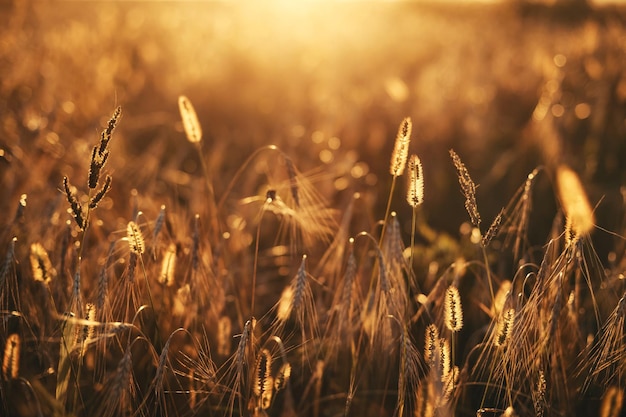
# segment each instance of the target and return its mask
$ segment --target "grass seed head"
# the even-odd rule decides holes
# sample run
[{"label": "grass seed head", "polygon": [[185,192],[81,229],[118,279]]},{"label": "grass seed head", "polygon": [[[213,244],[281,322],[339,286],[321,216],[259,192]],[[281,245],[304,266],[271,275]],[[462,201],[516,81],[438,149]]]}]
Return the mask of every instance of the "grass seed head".
[{"label": "grass seed head", "polygon": [[48,284],[56,276],[56,272],[52,265],[47,252],[43,246],[39,243],[32,243],[30,249],[30,261],[34,280]]},{"label": "grass seed head", "polygon": [[194,108],[190,100],[185,96],[180,95],[178,100],[179,108],[184,130],[188,141],[192,143],[199,143],[202,138],[202,130]]},{"label": "grass seed head", "polygon": [[392,176],[397,177],[402,175],[406,165],[412,127],[411,119],[407,116],[402,122],[399,127],[392,154],[390,166],[390,172]]},{"label": "grass seed head", "polygon": [[431,324],[426,328],[425,335],[424,358],[428,366],[434,367],[437,362],[437,355],[439,339],[439,333],[436,326],[433,324]]},{"label": "grass seed head", "polygon": [[142,255],[145,251],[145,243],[143,235],[140,228],[134,221],[130,221],[127,226],[127,238],[130,250],[130,251],[136,255]]},{"label": "grass seed head", "polygon": [[17,379],[19,374],[20,351],[21,345],[20,336],[16,333],[12,333],[7,339],[5,346],[2,367],[2,373],[5,380]]},{"label": "grass seed head", "polygon": [[477,227],[480,227],[481,218],[478,211],[475,193],[476,193],[476,186],[464,164],[454,150],[450,149],[449,153],[453,161],[453,163],[457,171],[458,179],[463,194],[465,198],[465,207],[470,217],[472,224]]},{"label": "grass seed head", "polygon": [[578,175],[570,168],[565,165],[562,165],[557,168],[557,181],[559,196],[573,239],[576,239],[588,234],[593,230],[595,222],[593,211]]},{"label": "grass seed head", "polygon": [[274,379],[274,390],[278,391],[285,388],[291,376],[292,369],[291,365],[287,362],[286,362],[281,365],[275,378]]},{"label": "grass seed head", "polygon": [[496,337],[494,342],[496,346],[500,347],[505,345],[510,337],[513,327],[515,319],[515,310],[511,308],[503,312],[503,313],[499,318],[496,327]]},{"label": "grass seed head", "polygon": [[407,196],[407,201],[410,206],[415,208],[423,203],[424,195],[424,185],[422,164],[420,158],[414,154],[409,159],[409,178]]},{"label": "grass seed head", "polygon": [[257,397],[260,405],[260,408],[264,410],[268,408],[271,402],[274,386],[274,380],[271,374],[271,369],[272,357],[268,349],[262,349],[258,356],[255,371],[255,383],[253,389],[254,393]]},{"label": "grass seed head", "polygon": [[176,264],[176,243],[171,243],[168,247],[166,252],[164,255],[161,268],[161,272],[159,276],[159,283],[169,287],[173,285],[174,283]]},{"label": "grass seed head", "polygon": [[448,329],[453,332],[457,332],[461,330],[463,326],[463,314],[460,295],[458,289],[454,285],[448,286],[445,296],[444,308],[445,320],[445,324]]}]

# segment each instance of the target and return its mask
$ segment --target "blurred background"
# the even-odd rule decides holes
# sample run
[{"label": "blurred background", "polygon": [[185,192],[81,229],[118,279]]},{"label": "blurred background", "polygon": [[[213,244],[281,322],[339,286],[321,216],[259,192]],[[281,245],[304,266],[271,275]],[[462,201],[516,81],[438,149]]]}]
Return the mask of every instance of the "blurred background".
[{"label": "blurred background", "polygon": [[[109,166],[114,178],[114,192],[105,205],[115,216],[131,218],[125,205],[135,188],[145,210],[157,208],[174,194],[177,206],[193,208],[192,194],[200,179],[197,155],[184,137],[176,97],[186,94],[196,108],[204,133],[203,149],[219,195],[242,162],[258,147],[274,143],[292,157],[301,171],[308,173],[332,205],[340,209],[356,190],[362,193],[375,218],[382,218],[391,179],[387,169],[397,129],[403,117],[410,116],[414,123],[410,152],[421,156],[425,172],[425,217],[432,228],[456,235],[467,216],[448,149],[455,148],[478,185],[478,206],[486,224],[505,206],[533,168],[545,165],[547,174],[538,184],[533,234],[536,244],[543,244],[558,204],[549,179],[554,165],[565,162],[579,173],[587,189],[600,226],[618,232],[623,225],[623,187],[626,182],[626,36],[623,7],[614,3],[502,1],[498,2],[318,1],[4,1],[0,5],[0,202],[2,213],[13,213],[22,194],[46,195],[63,205],[62,175],[81,179],[88,164],[89,152],[114,108],[121,104],[124,114],[116,134]],[[410,212],[400,190],[393,205],[410,228]]]}]

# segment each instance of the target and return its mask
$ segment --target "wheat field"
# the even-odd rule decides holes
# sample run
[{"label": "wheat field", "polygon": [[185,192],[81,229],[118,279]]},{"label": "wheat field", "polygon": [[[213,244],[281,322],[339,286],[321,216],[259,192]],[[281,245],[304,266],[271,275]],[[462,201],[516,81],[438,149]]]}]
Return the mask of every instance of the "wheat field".
[{"label": "wheat field", "polygon": [[307,2],[302,6],[278,1],[245,5],[224,2],[10,2],[0,7],[0,351],[0,416],[68,417],[247,416],[416,416],[617,416],[624,415],[626,286],[626,34],[623,10],[615,6],[513,3],[456,5],[431,3]]}]

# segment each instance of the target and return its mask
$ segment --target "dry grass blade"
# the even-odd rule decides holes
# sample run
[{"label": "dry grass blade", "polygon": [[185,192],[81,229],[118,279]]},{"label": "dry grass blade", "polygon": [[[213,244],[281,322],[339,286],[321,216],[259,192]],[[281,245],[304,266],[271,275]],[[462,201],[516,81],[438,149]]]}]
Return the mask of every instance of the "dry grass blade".
[{"label": "dry grass blade", "polygon": [[[77,327],[73,320],[64,320],[62,326],[62,335],[60,343],[60,352],[57,372],[56,393],[55,399],[62,404],[65,404],[67,397],[67,391],[69,384],[71,375],[72,365],[70,354],[75,349],[77,338]],[[71,319],[75,316],[69,312],[66,317]]]}]

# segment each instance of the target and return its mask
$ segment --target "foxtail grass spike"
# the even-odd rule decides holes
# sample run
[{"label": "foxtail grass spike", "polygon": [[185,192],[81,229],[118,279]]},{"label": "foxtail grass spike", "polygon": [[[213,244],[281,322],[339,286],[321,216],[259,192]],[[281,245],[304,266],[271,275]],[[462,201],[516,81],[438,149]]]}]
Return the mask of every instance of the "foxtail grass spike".
[{"label": "foxtail grass spike", "polygon": [[390,172],[392,176],[397,177],[403,174],[407,161],[412,125],[411,119],[408,117],[401,122],[395,141],[390,164]]},{"label": "foxtail grass spike", "polygon": [[183,124],[183,127],[188,141],[192,143],[199,143],[202,139],[202,130],[195,110],[190,100],[185,96],[181,95],[178,100],[179,110]]}]

